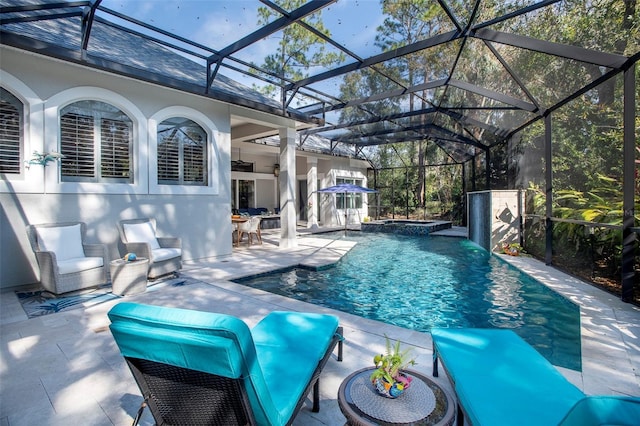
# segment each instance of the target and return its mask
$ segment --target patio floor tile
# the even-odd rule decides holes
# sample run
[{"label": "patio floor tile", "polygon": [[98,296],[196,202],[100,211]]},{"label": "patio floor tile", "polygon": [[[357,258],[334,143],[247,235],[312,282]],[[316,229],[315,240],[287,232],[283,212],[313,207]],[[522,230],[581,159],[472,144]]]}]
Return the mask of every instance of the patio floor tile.
[{"label": "patio floor tile", "polygon": [[[344,362],[330,360],[324,370],[321,381],[321,412],[312,414],[309,404],[303,407],[294,425],[342,425],[345,421],[337,405],[337,391],[343,379],[353,371],[371,365],[373,354],[384,351],[385,334],[412,346],[418,362],[417,369],[430,377],[432,352],[430,335],[385,324],[253,289],[227,281],[231,278],[304,263],[317,264],[336,261],[353,246],[344,242],[328,243],[327,239],[305,238],[296,249],[280,249],[269,241],[277,240],[271,234],[262,246],[236,250],[228,258],[187,262],[180,276],[191,283],[181,287],[168,287],[103,303],[89,308],[82,308],[31,319],[19,314],[20,306],[13,291],[4,291],[0,298],[0,384],[0,425],[67,425],[71,424],[118,425],[130,423],[141,401],[137,387],[108,330],[107,310],[122,300],[227,313],[241,317],[251,326],[271,311],[284,309],[334,313],[339,316],[345,335]],[[532,259],[510,258],[506,259],[581,305],[583,372],[560,369],[569,380],[588,393],[640,395],[640,310]],[[434,380],[447,390],[451,390],[447,377],[443,374]],[[154,419],[146,412],[141,424],[152,425]]]}]

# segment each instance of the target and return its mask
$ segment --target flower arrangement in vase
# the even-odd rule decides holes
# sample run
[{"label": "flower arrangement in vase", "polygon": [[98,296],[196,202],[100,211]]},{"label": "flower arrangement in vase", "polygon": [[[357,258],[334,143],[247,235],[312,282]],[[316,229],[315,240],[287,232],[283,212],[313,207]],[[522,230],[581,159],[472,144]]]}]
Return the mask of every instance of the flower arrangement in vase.
[{"label": "flower arrangement in vase", "polygon": [[376,368],[370,376],[371,381],[378,392],[385,397],[396,398],[409,388],[412,378],[404,372],[408,367],[416,364],[415,359],[409,357],[412,348],[401,350],[399,340],[392,344],[390,339],[385,334],[386,342],[386,354],[379,354],[375,356],[373,360]]}]

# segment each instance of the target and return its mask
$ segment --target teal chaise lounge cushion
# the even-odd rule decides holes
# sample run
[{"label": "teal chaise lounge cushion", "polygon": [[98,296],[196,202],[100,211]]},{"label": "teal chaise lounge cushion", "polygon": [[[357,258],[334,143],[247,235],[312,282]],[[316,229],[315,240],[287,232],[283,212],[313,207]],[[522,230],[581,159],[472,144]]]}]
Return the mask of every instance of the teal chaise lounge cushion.
[{"label": "teal chaise lounge cushion", "polygon": [[625,426],[640,425],[640,398],[634,397],[612,396],[587,396],[576,404],[569,412],[558,426]]},{"label": "teal chaise lounge cushion", "polygon": [[251,414],[258,425],[284,425],[292,420],[319,372],[340,337],[338,318],[331,315],[291,312],[274,312],[267,315],[252,330],[240,319],[229,315],[124,302],[113,307],[108,314],[111,321],[110,329],[125,359],[140,359],[238,380],[244,389]]},{"label": "teal chaise lounge cushion", "polygon": [[[287,419],[295,408],[299,397],[304,391],[306,386],[310,381],[315,368],[322,359],[338,327],[338,320],[335,316],[315,314],[304,314],[293,312],[272,312],[257,324],[251,331],[265,381],[270,391],[271,398],[279,411],[280,418]],[[295,330],[295,333],[284,333],[283,330]]]},{"label": "teal chaise lounge cushion", "polygon": [[[449,329],[435,328],[431,330],[434,350],[434,376],[437,376],[437,364],[439,359],[448,373],[458,399],[460,425],[463,411],[471,425],[510,426],[538,425],[543,426],[558,425],[572,409],[583,404],[582,410],[593,410],[605,400],[584,402],[585,394],[571,383],[550,363],[532,347],[511,330],[501,329]],[[581,414],[575,413],[572,418],[576,418]],[[570,422],[565,425],[580,424]],[[635,425],[640,425],[640,418]]]}]

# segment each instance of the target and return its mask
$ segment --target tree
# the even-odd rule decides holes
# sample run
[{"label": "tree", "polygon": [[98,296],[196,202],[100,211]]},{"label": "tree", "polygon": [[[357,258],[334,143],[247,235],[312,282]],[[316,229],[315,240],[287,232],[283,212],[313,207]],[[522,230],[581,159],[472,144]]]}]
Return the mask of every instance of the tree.
[{"label": "tree", "polygon": [[[587,191],[599,186],[598,173],[614,178],[622,185],[622,80],[618,77],[604,82],[591,91],[552,113],[553,133],[553,186],[555,190],[568,190]],[[635,0],[598,0],[590,1],[570,0],[544,9],[532,16],[515,20],[509,25],[509,31],[550,41],[618,54],[629,54],[637,51],[640,38],[640,15]],[[523,81],[530,82],[528,87],[544,108],[552,106],[555,102],[588,82],[595,80],[610,70],[605,67],[521,51],[508,58]],[[533,144],[536,139],[527,129],[524,133],[523,144]]]},{"label": "tree", "polygon": [[[447,18],[443,10],[436,2],[424,0],[401,1],[381,0],[382,10],[386,17],[382,25],[377,28],[376,43],[383,51],[390,51],[435,35],[441,31]],[[407,87],[411,87],[441,77],[444,70],[442,66],[443,51],[437,48],[397,58],[386,66],[396,68],[400,83]],[[425,177],[424,173],[426,140],[419,140],[408,143],[404,141],[402,149],[409,154],[408,163],[416,166],[417,175],[407,179],[413,186],[412,192],[418,205],[424,206],[424,188]],[[423,109],[431,105],[431,95],[424,90],[422,93],[413,93],[408,96],[408,111],[414,111],[418,108]],[[426,116],[421,116],[421,124],[426,124]]]},{"label": "tree", "polygon": [[[261,87],[253,87],[266,95],[275,97],[280,89],[290,80],[301,80],[309,75],[305,72],[313,67],[328,67],[333,64],[339,63],[344,60],[344,54],[340,52],[330,52],[326,50],[327,45],[326,41],[300,24],[286,26],[280,33],[280,39],[274,53],[266,56],[260,68],[278,76],[280,80],[279,85],[271,84]],[[264,25],[282,16],[278,11],[266,6],[258,7],[258,24]],[[330,32],[324,27],[321,17],[322,11],[318,11],[303,20],[307,24],[326,36],[331,37]],[[278,0],[274,2],[281,8],[288,11],[294,10],[305,4],[306,0]],[[282,89],[280,95],[284,104],[284,93]]]}]

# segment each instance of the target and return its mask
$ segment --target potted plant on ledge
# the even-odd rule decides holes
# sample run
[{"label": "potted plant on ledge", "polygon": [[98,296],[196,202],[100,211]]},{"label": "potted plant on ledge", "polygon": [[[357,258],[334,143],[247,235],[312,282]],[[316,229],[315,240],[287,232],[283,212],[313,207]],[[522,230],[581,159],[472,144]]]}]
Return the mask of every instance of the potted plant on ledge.
[{"label": "potted plant on ledge", "polygon": [[504,254],[507,254],[513,256],[518,256],[523,250],[522,246],[520,244],[516,243],[503,243],[502,246],[502,250]]},{"label": "potted plant on ledge", "polygon": [[405,390],[409,388],[412,378],[404,372],[408,367],[416,364],[415,359],[410,357],[411,347],[401,351],[399,340],[392,344],[389,338],[385,334],[386,344],[386,354],[379,354],[375,356],[373,360],[376,368],[371,375],[370,378],[377,391],[382,395],[389,398],[395,398],[401,395]]}]

